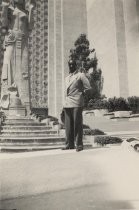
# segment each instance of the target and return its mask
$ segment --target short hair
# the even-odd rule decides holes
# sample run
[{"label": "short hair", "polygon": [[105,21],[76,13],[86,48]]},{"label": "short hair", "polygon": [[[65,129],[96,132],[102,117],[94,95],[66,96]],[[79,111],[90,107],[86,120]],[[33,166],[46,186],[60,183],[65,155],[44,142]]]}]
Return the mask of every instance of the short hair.
[{"label": "short hair", "polygon": [[18,4],[25,5],[25,0],[14,0],[13,2]]}]

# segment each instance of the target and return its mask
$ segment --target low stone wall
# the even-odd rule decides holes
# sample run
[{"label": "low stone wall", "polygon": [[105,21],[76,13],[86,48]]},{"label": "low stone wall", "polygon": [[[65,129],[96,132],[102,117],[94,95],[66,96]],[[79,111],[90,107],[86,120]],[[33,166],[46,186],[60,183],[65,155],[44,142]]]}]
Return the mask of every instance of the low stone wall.
[{"label": "low stone wall", "polygon": [[114,114],[115,117],[130,117],[130,112],[128,111],[115,111]]}]

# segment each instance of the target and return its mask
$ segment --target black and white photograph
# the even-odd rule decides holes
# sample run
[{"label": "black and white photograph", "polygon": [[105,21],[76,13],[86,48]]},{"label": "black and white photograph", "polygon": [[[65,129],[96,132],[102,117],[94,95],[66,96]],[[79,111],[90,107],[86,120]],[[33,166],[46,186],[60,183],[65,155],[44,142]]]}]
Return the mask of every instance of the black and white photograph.
[{"label": "black and white photograph", "polygon": [[0,0],[0,210],[139,210],[139,87],[139,0]]}]

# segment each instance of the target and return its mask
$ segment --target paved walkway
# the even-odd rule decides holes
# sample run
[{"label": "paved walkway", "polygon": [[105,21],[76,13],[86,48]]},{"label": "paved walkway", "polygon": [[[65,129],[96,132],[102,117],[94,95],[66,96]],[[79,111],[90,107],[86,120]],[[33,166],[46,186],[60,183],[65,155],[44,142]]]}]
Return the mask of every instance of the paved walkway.
[{"label": "paved walkway", "polygon": [[[122,144],[122,146],[116,146],[87,150],[78,153],[74,150],[66,151],[56,150],[39,152],[35,152],[15,154],[0,154],[0,178],[1,182],[0,189],[1,192],[0,199],[7,199],[0,202],[0,209],[12,209],[14,208],[18,210],[72,210],[121,210],[139,210],[139,195],[138,191],[139,187],[139,169],[138,165],[139,161],[139,154],[132,149],[128,144]],[[89,125],[93,128],[97,128],[105,132],[110,135],[139,136],[139,122],[131,122],[127,121],[115,122],[102,118],[96,118],[88,117],[84,119],[84,123]]]},{"label": "paved walkway", "polygon": [[128,131],[135,132],[133,131],[138,131],[139,134],[139,121],[132,121],[124,120],[124,119],[121,121],[114,121],[107,119],[104,117],[95,117],[87,115],[84,115],[84,124],[90,125],[89,126],[93,129],[99,129],[105,132],[113,132]]},{"label": "paved walkway", "polygon": [[[74,150],[70,151],[63,151],[57,150],[53,155],[53,151],[49,151],[34,153],[22,154],[10,154],[6,157],[1,154],[2,166],[2,183],[1,188],[3,193],[2,197],[7,192],[12,192],[12,195],[16,194],[23,196],[28,193],[27,197],[2,201],[0,208],[10,209],[11,208],[15,208],[19,210],[87,210],[91,209],[98,210],[122,210],[139,209],[139,195],[138,191],[139,187],[139,166],[138,168],[139,154],[126,147],[114,146],[110,148],[103,148],[88,150],[78,153]],[[34,192],[34,197],[28,195],[33,186],[32,192]],[[26,185],[21,185],[21,180],[25,181]],[[37,195],[38,190],[44,193]],[[37,153],[37,158],[34,157]]]}]

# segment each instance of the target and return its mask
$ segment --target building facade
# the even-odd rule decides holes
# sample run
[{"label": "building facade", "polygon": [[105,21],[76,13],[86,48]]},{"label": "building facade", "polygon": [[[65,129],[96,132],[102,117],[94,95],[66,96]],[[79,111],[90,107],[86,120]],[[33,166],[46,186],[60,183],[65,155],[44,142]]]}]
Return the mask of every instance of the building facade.
[{"label": "building facade", "polygon": [[137,0],[87,0],[88,31],[88,36],[91,44],[96,50],[99,61],[99,64],[102,69],[104,78],[104,84],[103,93],[108,97],[119,96],[123,97],[134,96],[134,95],[139,96],[139,47],[139,1]]},{"label": "building facade", "polygon": [[[29,87],[30,102],[31,108],[40,109],[44,109],[48,108],[49,114],[53,116],[58,116],[63,104],[63,97],[64,79],[68,72],[68,62],[70,49],[74,46],[74,42],[81,33],[87,33],[87,24],[86,1],[82,0],[40,0],[35,2],[35,6],[33,12],[33,26],[29,32],[29,38],[28,42],[29,52],[28,64],[29,74]],[[1,54],[0,59],[0,69],[2,69],[3,52],[2,47],[3,40],[1,36],[0,51]]]},{"label": "building facade", "polygon": [[32,106],[38,108],[38,107],[42,108],[48,107],[48,114],[54,116],[58,116],[62,108],[64,93],[63,95],[64,83],[64,79],[68,72],[68,62],[70,49],[72,48],[76,39],[80,33],[87,33],[87,25],[86,6],[86,2],[83,0],[42,0],[36,2],[36,5],[34,13],[34,26],[33,30],[30,34],[30,64],[29,68],[30,72],[31,92],[31,102]]},{"label": "building facade", "polygon": [[48,81],[48,101],[49,113],[52,115],[57,115],[62,108],[64,93],[63,94],[64,84],[64,79],[66,75],[67,77],[68,71],[68,62],[70,49],[74,47],[74,42],[81,33],[87,33],[87,20],[86,5],[86,1],[82,0],[49,0],[48,3],[49,7],[48,18],[49,25],[48,26],[49,30],[48,34],[49,40],[49,50],[48,57],[49,55]]}]

